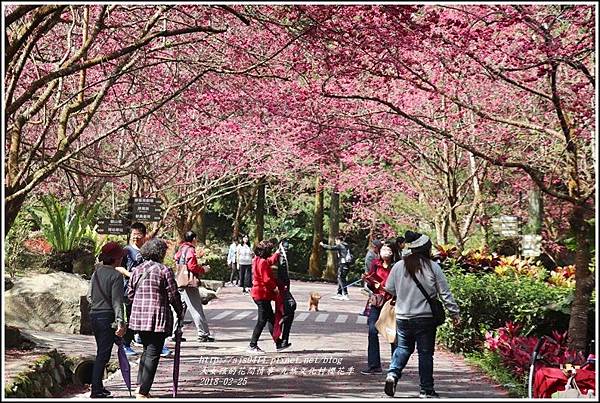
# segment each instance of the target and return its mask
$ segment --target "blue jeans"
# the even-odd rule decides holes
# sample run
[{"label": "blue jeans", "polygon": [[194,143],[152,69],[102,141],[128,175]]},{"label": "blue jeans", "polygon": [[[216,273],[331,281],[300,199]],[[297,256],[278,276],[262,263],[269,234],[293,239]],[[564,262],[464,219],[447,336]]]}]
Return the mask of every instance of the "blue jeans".
[{"label": "blue jeans", "polygon": [[[382,307],[378,307],[371,305],[370,308],[370,312],[367,320],[368,328],[368,369],[381,369],[380,349],[378,332],[375,325],[380,315]],[[391,344],[391,353],[393,357],[396,346],[395,344]]]},{"label": "blue jeans", "polygon": [[418,353],[418,365],[421,390],[430,391],[434,390],[433,369],[433,358],[435,345],[436,327],[432,318],[415,318],[410,320],[397,319],[397,347],[393,355],[391,363],[388,372],[394,374],[398,380],[401,378],[402,372],[406,365],[415,348],[415,342]]},{"label": "blue jeans", "polygon": [[93,365],[91,387],[91,394],[94,395],[100,394],[104,389],[102,380],[106,366],[110,358],[115,338],[115,329],[111,327],[115,319],[114,313],[109,310],[104,312],[90,312],[91,324],[97,347],[96,359]]}]

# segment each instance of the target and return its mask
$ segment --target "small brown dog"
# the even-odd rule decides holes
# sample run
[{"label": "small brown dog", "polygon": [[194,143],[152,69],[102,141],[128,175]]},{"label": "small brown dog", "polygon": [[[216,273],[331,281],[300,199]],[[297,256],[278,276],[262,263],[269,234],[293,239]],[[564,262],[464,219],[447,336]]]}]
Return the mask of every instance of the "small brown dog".
[{"label": "small brown dog", "polygon": [[314,307],[314,311],[319,311],[318,306],[319,305],[319,301],[321,298],[320,294],[316,292],[311,292],[309,298],[309,311],[312,311]]}]

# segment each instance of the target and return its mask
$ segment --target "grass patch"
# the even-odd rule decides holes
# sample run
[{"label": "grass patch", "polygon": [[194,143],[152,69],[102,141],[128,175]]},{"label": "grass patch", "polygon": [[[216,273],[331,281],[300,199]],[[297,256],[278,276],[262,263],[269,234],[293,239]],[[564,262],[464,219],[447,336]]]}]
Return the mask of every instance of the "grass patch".
[{"label": "grass patch", "polygon": [[465,354],[465,358],[468,363],[478,366],[484,373],[507,390],[510,398],[527,398],[528,393],[527,386],[527,379],[520,379],[516,377],[503,364],[500,356],[496,353],[488,351],[483,352],[475,352]]}]

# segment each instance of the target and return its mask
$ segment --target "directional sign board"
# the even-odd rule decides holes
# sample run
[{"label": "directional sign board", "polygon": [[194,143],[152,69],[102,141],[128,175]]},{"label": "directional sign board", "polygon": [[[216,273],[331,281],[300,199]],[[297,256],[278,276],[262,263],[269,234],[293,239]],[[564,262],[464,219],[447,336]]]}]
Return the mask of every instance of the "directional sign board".
[{"label": "directional sign board", "polygon": [[146,205],[150,204],[159,205],[163,202],[160,198],[142,197],[134,197],[129,199],[129,202],[135,204],[144,204]]},{"label": "directional sign board", "polygon": [[499,217],[492,219],[492,228],[494,232],[500,235],[507,237],[515,237],[519,236],[520,232],[520,221],[519,217],[513,216],[508,216],[504,215]]},{"label": "directional sign board", "polygon": [[97,227],[96,232],[99,234],[127,235],[130,230],[129,224],[126,220],[120,219],[102,218],[97,221]]},{"label": "directional sign board", "polygon": [[163,211],[160,205],[162,200],[158,198],[144,197],[134,197],[129,199],[132,216],[131,216],[133,220],[144,221],[160,221],[162,218],[162,213]]},{"label": "directional sign board", "polygon": [[521,253],[523,257],[535,257],[540,256],[541,252],[541,243],[542,239],[541,235],[535,235],[530,234],[526,235],[522,235],[521,244]]}]

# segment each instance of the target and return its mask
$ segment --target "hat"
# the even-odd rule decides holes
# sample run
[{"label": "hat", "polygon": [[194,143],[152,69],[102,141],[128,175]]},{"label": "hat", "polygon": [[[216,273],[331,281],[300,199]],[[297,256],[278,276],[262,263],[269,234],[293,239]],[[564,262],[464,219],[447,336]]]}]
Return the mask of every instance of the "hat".
[{"label": "hat", "polygon": [[402,253],[403,256],[407,256],[413,253],[426,253],[430,250],[432,245],[430,238],[426,235],[411,231],[406,231],[404,238],[405,238],[405,247]]},{"label": "hat", "polygon": [[101,249],[100,260],[114,260],[122,258],[124,254],[124,250],[119,243],[111,241],[105,244]]},{"label": "hat", "polygon": [[373,239],[371,242],[372,245],[376,247],[381,248],[383,245],[382,241],[378,239]]}]

